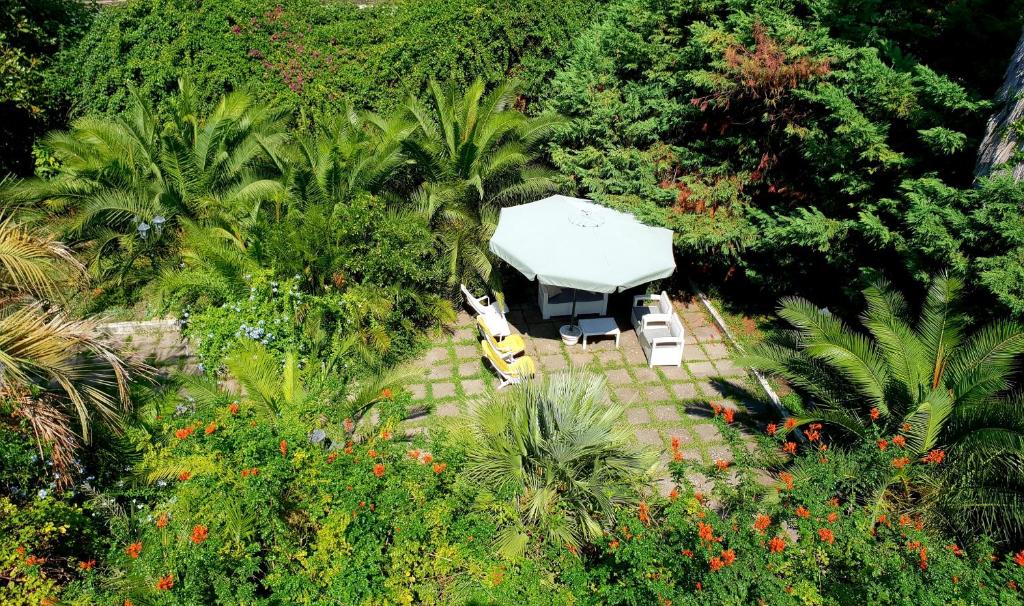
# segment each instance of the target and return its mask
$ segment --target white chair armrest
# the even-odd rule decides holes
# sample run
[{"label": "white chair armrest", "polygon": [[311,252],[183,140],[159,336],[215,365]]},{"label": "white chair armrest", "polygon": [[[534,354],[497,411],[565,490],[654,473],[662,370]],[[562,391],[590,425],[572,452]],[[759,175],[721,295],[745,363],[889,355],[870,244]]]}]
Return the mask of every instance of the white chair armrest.
[{"label": "white chair armrest", "polygon": [[669,322],[669,317],[664,314],[647,314],[641,317],[641,330],[646,330],[647,327],[652,324],[665,324]]},{"label": "white chair armrest", "polygon": [[659,299],[659,295],[655,294],[644,294],[642,295],[635,295],[633,298],[633,307],[642,307],[641,303]]},{"label": "white chair armrest", "polygon": [[659,337],[651,340],[652,347],[683,347],[684,337]]}]

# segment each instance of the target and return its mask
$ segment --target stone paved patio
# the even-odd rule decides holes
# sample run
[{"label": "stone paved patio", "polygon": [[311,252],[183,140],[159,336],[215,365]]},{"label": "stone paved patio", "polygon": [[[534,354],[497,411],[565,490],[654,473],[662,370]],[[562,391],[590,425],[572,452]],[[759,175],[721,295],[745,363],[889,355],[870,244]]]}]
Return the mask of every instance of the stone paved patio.
[{"label": "stone paved patio", "polygon": [[[749,394],[753,388],[749,376],[732,358],[732,352],[701,304],[694,300],[673,300],[687,331],[682,367],[649,367],[628,317],[628,299],[623,295],[616,295],[618,306],[609,310],[622,330],[619,349],[612,338],[594,340],[584,352],[581,345],[567,347],[560,340],[557,329],[566,319],[543,320],[535,303],[513,304],[507,317],[515,332],[522,334],[526,344],[526,353],[536,360],[539,377],[575,366],[581,366],[606,377],[611,398],[626,408],[626,422],[630,423],[638,442],[663,449],[666,461],[672,437],[679,438],[684,458],[710,465],[717,459],[732,460],[733,456],[716,427],[708,422],[712,402],[756,415],[760,412]],[[473,400],[483,396],[497,385],[497,377],[482,359],[472,316],[462,311],[455,325],[435,338],[435,344],[417,362],[424,370],[425,381],[409,386],[417,403],[422,403],[428,414],[406,422],[408,431],[422,431],[439,417],[457,417],[466,413]]]}]

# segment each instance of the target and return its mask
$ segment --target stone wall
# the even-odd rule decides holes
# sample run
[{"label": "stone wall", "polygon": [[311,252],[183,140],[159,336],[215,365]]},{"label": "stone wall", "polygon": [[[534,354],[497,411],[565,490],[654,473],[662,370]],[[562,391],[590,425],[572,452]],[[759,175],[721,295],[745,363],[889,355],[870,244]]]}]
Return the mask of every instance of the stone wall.
[{"label": "stone wall", "polygon": [[108,336],[112,342],[120,346],[129,354],[139,356],[153,366],[164,372],[175,370],[194,373],[197,369],[190,345],[182,335],[179,322],[173,318],[147,321],[106,323],[99,326],[99,330]]}]

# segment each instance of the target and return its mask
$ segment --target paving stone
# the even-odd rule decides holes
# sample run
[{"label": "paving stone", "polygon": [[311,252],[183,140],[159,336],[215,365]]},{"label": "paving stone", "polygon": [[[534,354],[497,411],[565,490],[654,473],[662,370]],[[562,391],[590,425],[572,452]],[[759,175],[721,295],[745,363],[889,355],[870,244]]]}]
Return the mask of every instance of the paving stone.
[{"label": "paving stone", "polygon": [[730,353],[728,348],[725,344],[712,342],[704,345],[707,355],[712,359],[716,360],[729,357]]},{"label": "paving stone", "polygon": [[656,487],[658,494],[664,498],[668,498],[676,487],[675,483],[671,480],[667,478],[661,478],[656,483]]},{"label": "paving stone", "polygon": [[448,360],[448,350],[443,348],[435,348],[426,352],[423,360],[429,364],[433,364],[443,360]]},{"label": "paving stone", "polygon": [[426,396],[426,386],[423,384],[413,384],[406,387],[411,392],[413,400],[423,400]]},{"label": "paving stone", "polygon": [[472,314],[465,310],[460,310],[457,315],[455,322],[455,326],[462,327],[472,326],[475,322],[475,316]]},{"label": "paving stone", "polygon": [[629,423],[636,425],[645,424],[650,422],[650,417],[648,411],[642,408],[631,408],[626,411],[626,417]]},{"label": "paving stone", "polygon": [[453,369],[449,364],[438,364],[430,368],[427,375],[431,379],[443,379],[451,377]]},{"label": "paving stone", "polygon": [[698,338],[694,335],[692,331],[687,328],[684,333],[684,357],[685,355],[685,349],[696,346],[698,342]]},{"label": "paving stone", "polygon": [[624,361],[620,351],[618,350],[613,350],[611,351],[603,351],[598,353],[597,358],[603,367],[619,367],[624,365]]},{"label": "paving stone", "polygon": [[414,428],[409,428],[404,431],[405,438],[411,438],[415,437],[419,435],[423,435],[427,433],[427,429],[424,427],[412,427]]},{"label": "paving stone", "polygon": [[455,385],[451,382],[444,382],[440,383],[434,383],[432,386],[432,394],[435,399],[445,398],[454,396],[456,393]]},{"label": "paving stone", "polygon": [[706,380],[696,382],[697,388],[702,391],[705,396],[709,399],[716,399],[722,397],[722,392],[720,387],[714,382]]},{"label": "paving stone", "polygon": [[633,380],[626,369],[614,369],[606,371],[605,375],[610,385],[629,385],[633,383]]},{"label": "paving stone", "polygon": [[619,402],[626,404],[638,401],[638,394],[636,388],[632,387],[623,387],[614,388],[614,392]]},{"label": "paving stone", "polygon": [[560,340],[537,338],[532,338],[531,340],[537,352],[541,354],[560,354],[562,350],[562,344]]},{"label": "paving stone", "polygon": [[481,370],[481,365],[479,361],[475,360],[470,362],[466,362],[459,365],[458,370],[458,375],[461,377],[471,377],[480,374]]},{"label": "paving stone", "polygon": [[720,341],[722,338],[721,334],[716,327],[709,325],[707,326],[702,326],[694,328],[691,332],[698,340],[703,341]]},{"label": "paving stone", "polygon": [[713,461],[723,460],[731,463],[735,460],[732,452],[727,446],[716,446],[708,449],[709,458]]},{"label": "paving stone", "polygon": [[472,328],[459,328],[453,332],[452,339],[455,342],[463,342],[475,340],[477,332]]},{"label": "paving stone", "polygon": [[738,366],[730,360],[725,359],[723,360],[719,360],[715,363],[720,376],[727,377],[734,377],[741,376],[746,374],[746,370]]},{"label": "paving stone", "polygon": [[419,419],[424,417],[428,414],[428,410],[425,404],[414,404],[408,408],[407,413],[407,420]]},{"label": "paving stone", "polygon": [[540,355],[539,360],[541,365],[544,369],[549,371],[556,370],[562,370],[567,368],[568,364],[564,356],[557,354],[552,355]]},{"label": "paving stone", "polygon": [[692,311],[688,310],[683,312],[682,317],[684,323],[695,328],[711,325],[706,316],[701,310]]},{"label": "paving stone", "polygon": [[667,389],[661,385],[657,385],[653,386],[649,386],[644,389],[645,394],[648,402],[662,402],[670,399],[670,395]]},{"label": "paving stone", "polygon": [[594,355],[588,351],[583,351],[580,349],[573,348],[568,351],[569,362],[572,366],[581,367],[592,367],[596,364]]},{"label": "paving stone", "polygon": [[683,427],[676,427],[665,430],[665,432],[670,444],[673,439],[677,439],[682,444],[689,444],[693,442],[693,437],[687,429]]},{"label": "paving stone", "polygon": [[701,424],[695,425],[692,429],[700,439],[705,442],[718,442],[722,440],[722,437],[718,429],[715,425],[704,423],[706,424]]},{"label": "paving stone", "polygon": [[632,348],[624,350],[624,357],[629,364],[634,365],[641,365],[645,367],[648,365],[647,359],[642,349],[638,348]]},{"label": "paving stone", "polygon": [[700,472],[692,470],[689,470],[684,473],[684,477],[693,485],[695,491],[706,494],[713,489],[713,484],[709,478]]},{"label": "paving stone", "polygon": [[461,411],[457,403],[450,402],[450,403],[441,404],[436,410],[436,414],[441,417],[455,417],[460,415]]},{"label": "paving stone", "polygon": [[662,366],[657,369],[670,381],[687,381],[691,380],[691,376],[686,368],[682,366]]},{"label": "paving stone", "polygon": [[716,376],[717,372],[711,362],[692,362],[687,364],[690,371],[694,376],[700,378]]},{"label": "paving stone", "polygon": [[685,449],[680,451],[681,458],[683,461],[696,462],[703,462],[703,456],[699,450],[693,449]]},{"label": "paving stone", "polygon": [[684,347],[684,354],[683,358],[685,362],[704,361],[708,361],[708,356],[699,346],[695,345]]},{"label": "paving stone", "polygon": [[481,351],[479,346],[471,345],[462,345],[454,347],[455,354],[458,359],[479,359],[481,356]]},{"label": "paving stone", "polygon": [[656,370],[652,368],[641,368],[635,369],[633,373],[639,383],[652,383],[659,382],[660,378]]},{"label": "paving stone", "polygon": [[644,428],[642,429],[637,429],[635,432],[637,439],[641,444],[662,446],[663,442],[659,433],[656,429]]},{"label": "paving stone", "polygon": [[653,407],[653,413],[656,420],[665,422],[670,421],[677,421],[681,419],[677,409],[674,405],[663,405]]},{"label": "paving stone", "polygon": [[672,391],[676,397],[682,400],[690,400],[699,397],[697,386],[693,383],[677,383],[671,385]]},{"label": "paving stone", "polygon": [[464,394],[470,396],[478,395],[484,392],[486,388],[483,379],[469,379],[471,380],[466,380],[461,383]]}]

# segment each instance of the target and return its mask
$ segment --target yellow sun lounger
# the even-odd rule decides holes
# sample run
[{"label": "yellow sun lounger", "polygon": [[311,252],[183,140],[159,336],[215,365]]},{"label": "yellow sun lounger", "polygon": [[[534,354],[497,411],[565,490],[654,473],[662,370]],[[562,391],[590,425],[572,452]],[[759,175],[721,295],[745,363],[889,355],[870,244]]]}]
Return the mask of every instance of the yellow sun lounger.
[{"label": "yellow sun lounger", "polygon": [[529,356],[523,356],[510,361],[504,357],[496,350],[489,340],[485,339],[481,343],[483,354],[499,376],[501,380],[497,388],[500,389],[510,384],[517,383],[534,376],[536,368],[533,359]]},{"label": "yellow sun lounger", "polygon": [[524,352],[525,348],[525,344],[521,335],[515,334],[511,334],[500,341],[490,332],[487,322],[482,316],[478,316],[476,322],[479,332],[485,341],[489,342],[493,347],[503,358],[510,359]]}]

